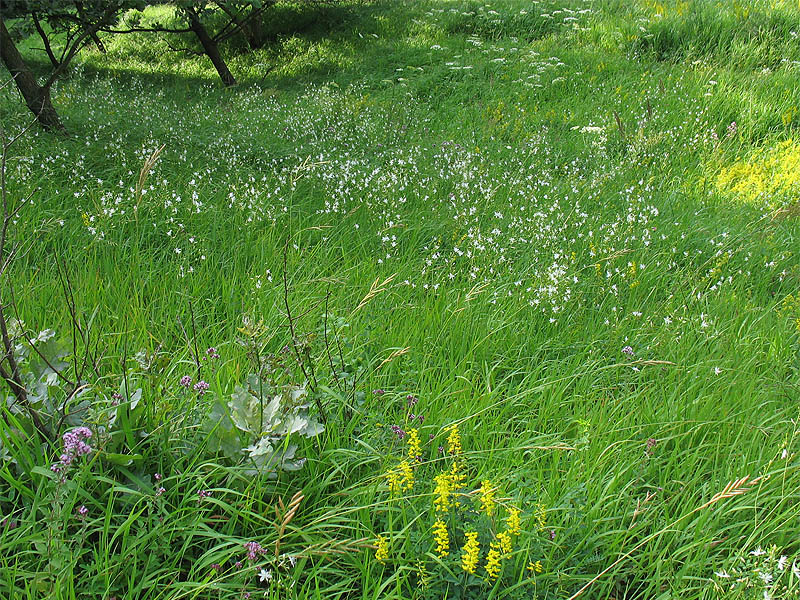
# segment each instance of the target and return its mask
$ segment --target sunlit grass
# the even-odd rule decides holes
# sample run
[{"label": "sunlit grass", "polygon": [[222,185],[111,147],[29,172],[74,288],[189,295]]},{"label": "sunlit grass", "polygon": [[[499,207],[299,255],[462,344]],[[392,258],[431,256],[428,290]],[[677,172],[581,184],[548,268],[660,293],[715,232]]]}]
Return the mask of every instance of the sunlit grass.
[{"label": "sunlit grass", "polygon": [[[386,476],[408,451],[392,428],[418,428],[426,470],[438,470],[449,426],[457,422],[469,457],[471,493],[486,479],[522,508],[522,534],[513,559],[496,580],[470,583],[468,598],[567,598],[612,565],[582,596],[588,598],[718,598],[729,581],[720,576],[760,547],[787,556],[782,582],[797,590],[797,399],[800,370],[798,223],[788,206],[797,195],[794,158],[799,97],[792,3],[749,2],[719,8],[709,2],[378,2],[304,11],[290,4],[273,21],[274,41],[260,52],[237,54],[236,42],[225,49],[240,86],[225,91],[204,58],[170,52],[158,36],[109,38],[107,56],[89,48],[52,93],[72,137],[59,140],[34,129],[16,147],[8,169],[12,195],[35,194],[13,232],[24,250],[13,266],[14,295],[21,318],[34,334],[49,327],[70,341],[71,325],[60,281],[67,274],[80,318],[100,352],[91,398],[106,407],[123,386],[142,387],[142,415],[129,439],[113,442],[131,462],[96,451],[63,488],[48,476],[59,449],[42,449],[13,428],[0,428],[0,510],[15,527],[0,526],[0,597],[51,597],[238,598],[253,596],[308,598],[457,598],[461,579],[447,587],[447,567],[462,575],[460,548],[444,563],[436,556],[429,496],[389,499]],[[300,443],[304,469],[270,478],[246,476],[243,465],[210,451],[202,418],[216,398],[225,404],[254,368],[241,332],[261,321],[260,353],[288,357],[284,383],[302,384],[305,377],[292,359],[287,300],[300,346],[308,345],[329,423],[323,435]],[[216,347],[221,359],[201,366],[210,391],[201,397],[178,384],[208,347]],[[11,130],[27,122],[28,114],[7,87],[0,98],[0,116]],[[693,513],[728,484],[748,475],[753,489]],[[280,541],[275,527],[295,492],[305,495]],[[135,191],[142,164],[164,144],[139,197]],[[370,545],[390,533],[393,553],[381,564]],[[248,567],[244,542],[256,541],[269,551]],[[418,588],[418,558],[437,585]],[[544,532],[536,519],[539,502],[547,509]],[[423,421],[409,422],[409,395]],[[272,583],[258,581],[260,568],[272,569]],[[476,571],[485,572],[487,543]]]}]

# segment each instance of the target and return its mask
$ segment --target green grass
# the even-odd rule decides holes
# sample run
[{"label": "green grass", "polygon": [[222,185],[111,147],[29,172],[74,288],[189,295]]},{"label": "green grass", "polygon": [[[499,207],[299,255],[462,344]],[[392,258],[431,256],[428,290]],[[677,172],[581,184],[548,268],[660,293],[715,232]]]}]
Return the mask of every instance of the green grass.
[{"label": "green grass", "polygon": [[[798,392],[800,388],[800,276],[796,187],[747,199],[716,184],[719,170],[796,137],[798,5],[751,0],[732,4],[496,0],[495,2],[381,1],[315,9],[285,5],[271,22],[271,45],[248,54],[235,39],[225,52],[240,85],[226,91],[205,59],[168,52],[165,40],[144,35],[108,38],[106,56],[87,48],[52,93],[70,136],[59,139],[34,128],[12,148],[7,176],[14,201],[34,193],[11,232],[21,249],[2,288],[31,336],[52,327],[74,366],[71,320],[61,281],[69,279],[79,320],[98,363],[83,376],[92,410],[71,414],[65,427],[90,425],[96,447],[60,485],[49,470],[61,449],[41,446],[19,413],[0,432],[0,597],[17,598],[244,598],[440,598],[568,598],[592,580],[580,598],[718,598],[735,581],[714,574],[743,568],[754,585],[725,595],[737,598],[795,598],[798,582]],[[300,440],[301,470],[253,477],[247,464],[216,450],[206,415],[256,368],[246,343],[280,369],[271,375],[277,387],[306,380],[294,356],[284,301],[290,305],[298,350],[307,352],[329,424],[319,437]],[[445,450],[450,424],[458,424],[467,463],[464,492],[490,481],[504,500],[494,525],[477,511],[476,492],[447,520],[454,543],[447,558],[437,556],[433,540],[432,478],[454,459]],[[469,579],[460,566],[464,523],[472,523],[481,534],[481,578],[489,545],[512,503],[522,509],[522,530],[498,580]],[[408,451],[389,426],[418,427],[423,449],[413,489],[392,500],[385,477]],[[179,386],[182,375],[197,377],[194,352],[214,346],[221,356],[201,366],[211,390],[202,397]],[[30,119],[8,86],[0,92],[0,119],[11,134]],[[140,388],[143,398],[111,427],[103,424],[114,394]],[[304,497],[275,557],[277,510],[301,489]],[[268,549],[256,565],[273,570],[272,583],[261,583],[244,555],[248,540]],[[734,479],[755,479],[748,491],[696,511]],[[164,144],[139,200],[134,192],[142,163]],[[389,539],[389,558],[382,565],[371,546],[380,534]],[[36,68],[47,68],[33,38],[22,45]],[[407,395],[416,395],[423,422],[408,423]],[[773,574],[787,590],[763,583],[755,567]],[[243,316],[264,328],[248,339]],[[427,586],[418,586],[418,560],[428,572]],[[53,384],[49,396],[62,400],[69,391]],[[546,509],[546,524],[537,523],[538,504]],[[525,569],[540,560],[543,573]]]}]

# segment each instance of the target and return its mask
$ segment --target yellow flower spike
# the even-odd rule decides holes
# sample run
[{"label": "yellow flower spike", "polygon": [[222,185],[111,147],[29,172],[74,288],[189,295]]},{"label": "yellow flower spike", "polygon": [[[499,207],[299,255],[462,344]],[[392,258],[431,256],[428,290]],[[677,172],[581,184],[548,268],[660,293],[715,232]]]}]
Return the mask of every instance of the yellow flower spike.
[{"label": "yellow flower spike", "polygon": [[462,472],[461,466],[461,462],[458,460],[454,460],[453,464],[451,465],[450,474],[453,489],[456,489],[462,486],[464,481],[466,478],[466,474]]},{"label": "yellow flower spike", "polygon": [[408,440],[407,444],[408,450],[408,459],[413,462],[419,462],[422,453],[421,444],[418,433],[418,429],[414,428],[407,431]]},{"label": "yellow flower spike", "polygon": [[502,554],[502,558],[507,559],[511,558],[512,546],[512,541],[511,536],[507,531],[497,534],[497,540],[499,548]]},{"label": "yellow flower spike", "polygon": [[425,563],[421,560],[417,560],[416,564],[417,570],[417,586],[423,589],[427,588],[429,576]]},{"label": "yellow flower spike", "polygon": [[398,466],[402,477],[400,481],[400,486],[403,491],[410,491],[413,489],[414,481],[414,474],[411,466],[408,461],[404,460]]},{"label": "yellow flower spike", "polygon": [[460,433],[457,425],[452,425],[444,430],[448,432],[447,445],[447,450],[450,455],[455,456],[461,455],[462,451],[462,447]]},{"label": "yellow flower spike", "polygon": [[514,507],[510,507],[508,510],[508,516],[505,521],[506,523],[506,531],[512,536],[519,536],[521,532],[520,510]]},{"label": "yellow flower spike", "polygon": [[445,512],[452,506],[451,497],[453,490],[453,482],[451,474],[446,472],[442,472],[434,478],[436,486],[434,492],[434,498],[433,502],[435,510],[438,512]]},{"label": "yellow flower spike", "polygon": [[487,515],[491,517],[495,510],[496,504],[495,499],[495,490],[488,480],[484,480],[479,491],[480,495],[479,499],[481,504],[481,508]]},{"label": "yellow flower spike", "polygon": [[396,469],[392,469],[386,473],[385,477],[386,477],[389,490],[391,496],[396,496],[400,494],[401,488],[401,476],[400,472]]},{"label": "yellow flower spike", "polygon": [[401,491],[412,491],[414,483],[414,473],[412,468],[408,461],[404,460],[385,474],[390,494],[395,497],[399,496]]},{"label": "yellow flower spike", "polygon": [[498,546],[496,542],[492,542],[490,545],[490,549],[487,555],[487,562],[485,566],[487,577],[490,581],[495,579],[498,577],[501,567],[500,563],[501,555]]},{"label": "yellow flower spike", "polygon": [[534,518],[536,522],[538,532],[542,532],[545,528],[546,524],[546,509],[544,505],[538,502],[535,506]]},{"label": "yellow flower spike", "polygon": [[477,537],[478,537],[478,533],[474,531],[464,533],[467,540],[464,546],[461,561],[462,569],[468,573],[475,574],[477,566],[479,561],[480,547]]},{"label": "yellow flower spike", "polygon": [[388,549],[388,540],[386,536],[380,535],[376,540],[376,548],[375,557],[380,563],[385,564],[385,561],[389,558]]},{"label": "yellow flower spike", "polygon": [[527,567],[528,571],[530,571],[532,575],[534,574],[538,574],[543,572],[543,567],[541,561],[534,562],[530,561]]},{"label": "yellow flower spike", "polygon": [[446,524],[439,518],[433,525],[434,540],[436,544],[436,548],[435,550],[439,557],[443,558],[449,555],[449,535]]}]

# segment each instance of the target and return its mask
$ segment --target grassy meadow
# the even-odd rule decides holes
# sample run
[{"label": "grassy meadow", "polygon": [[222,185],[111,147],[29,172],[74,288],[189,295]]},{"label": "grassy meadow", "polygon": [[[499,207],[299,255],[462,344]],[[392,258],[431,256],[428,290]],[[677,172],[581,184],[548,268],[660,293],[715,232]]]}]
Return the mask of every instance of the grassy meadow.
[{"label": "grassy meadow", "polygon": [[[782,0],[377,0],[316,7],[282,4],[269,13],[270,45],[251,53],[235,37],[223,50],[240,85],[224,90],[207,59],[170,50],[176,39],[150,34],[106,37],[107,54],[87,47],[53,90],[53,102],[71,135],[60,138],[33,127],[10,148],[5,176],[12,204],[30,196],[8,233],[19,249],[1,286],[32,400],[60,437],[43,444],[7,389],[0,429],[0,598],[205,599],[779,599],[800,595],[800,42],[800,4]],[[0,115],[7,138],[27,127],[31,117],[11,85],[0,90]],[[34,67],[48,66],[33,37],[19,44]]]}]

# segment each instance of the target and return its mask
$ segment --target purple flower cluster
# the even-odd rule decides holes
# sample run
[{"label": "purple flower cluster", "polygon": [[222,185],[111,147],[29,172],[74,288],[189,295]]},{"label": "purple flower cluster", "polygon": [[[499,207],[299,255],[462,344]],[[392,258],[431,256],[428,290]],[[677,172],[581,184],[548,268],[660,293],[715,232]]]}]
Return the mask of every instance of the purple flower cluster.
[{"label": "purple flower cluster", "polygon": [[258,542],[252,541],[244,543],[244,546],[247,551],[247,559],[251,561],[255,561],[260,556],[266,554],[266,551]]},{"label": "purple flower cluster", "polygon": [[196,391],[201,396],[207,392],[210,386],[206,381],[200,380],[193,387],[194,391]]},{"label": "purple flower cluster", "polygon": [[188,375],[184,375],[180,380],[180,385],[188,389],[191,385],[192,379],[192,377]]},{"label": "purple flower cluster", "polygon": [[630,356],[634,356],[634,351],[632,347],[628,345],[626,345],[626,346],[622,348],[622,353],[623,353]]},{"label": "purple flower cluster", "polygon": [[212,491],[208,490],[199,490],[198,493],[198,501],[202,501],[203,499],[208,498],[212,496]]},{"label": "purple flower cluster", "polygon": [[398,425],[391,425],[391,429],[394,434],[396,434],[399,440],[403,440],[406,436],[406,432]]},{"label": "purple flower cluster", "polygon": [[206,356],[203,358],[207,360],[210,359],[216,359],[220,358],[220,356],[216,348],[214,347],[209,347],[206,351]]},{"label": "purple flower cluster", "polygon": [[92,437],[92,433],[89,428],[81,426],[63,434],[62,438],[63,446],[63,451],[59,458],[59,462],[51,466],[51,470],[57,473],[61,473],[70,466],[76,458],[89,454],[93,449],[84,441]]}]

